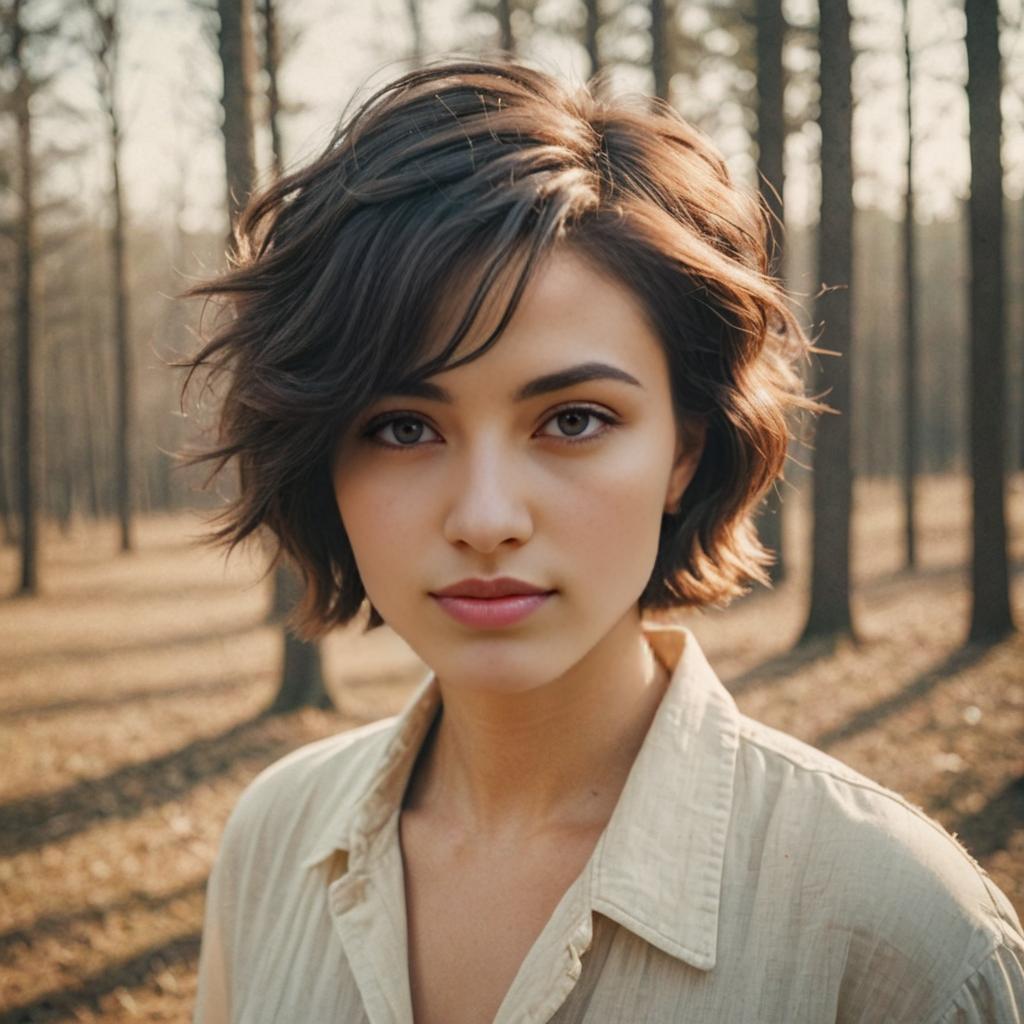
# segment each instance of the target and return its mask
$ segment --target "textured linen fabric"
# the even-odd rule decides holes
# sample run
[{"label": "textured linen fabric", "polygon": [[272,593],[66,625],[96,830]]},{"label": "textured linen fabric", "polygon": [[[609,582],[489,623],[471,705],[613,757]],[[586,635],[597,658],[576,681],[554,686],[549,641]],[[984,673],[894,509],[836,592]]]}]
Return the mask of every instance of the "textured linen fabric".
[{"label": "textured linen fabric", "polygon": [[[608,824],[582,873],[569,888],[525,959],[499,1010],[494,1024],[667,1024],[671,1022],[768,1022],[772,1024],[1018,1022],[1024,1018],[1024,939],[1015,909],[953,837],[908,802],[805,743],[742,716],[686,627],[644,623],[645,637],[673,676]],[[208,889],[195,1020],[198,1024],[290,1022],[364,1024],[409,1024],[412,1020],[408,981],[404,885],[398,826],[400,803],[416,756],[441,703],[432,673],[400,716],[302,747],[263,771],[244,792],[229,819]]]}]

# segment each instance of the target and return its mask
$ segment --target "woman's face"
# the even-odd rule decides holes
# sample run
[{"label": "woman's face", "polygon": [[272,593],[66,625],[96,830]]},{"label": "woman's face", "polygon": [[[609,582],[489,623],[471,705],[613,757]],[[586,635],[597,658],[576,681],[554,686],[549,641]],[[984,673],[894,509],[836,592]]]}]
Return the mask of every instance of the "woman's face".
[{"label": "woman's face", "polygon": [[[653,569],[663,512],[673,506],[690,480],[699,456],[699,443],[683,444],[673,413],[667,365],[661,346],[632,292],[567,249],[559,247],[537,269],[503,335],[485,355],[429,379],[440,390],[432,396],[387,395],[368,407],[339,443],[334,474],[335,499],[368,597],[383,618],[448,686],[514,692],[543,685],[565,674],[629,616],[639,622],[637,603]],[[511,577],[547,594],[501,600],[438,598],[437,592],[466,580]],[[477,347],[498,320],[494,302],[464,341],[459,354]]]}]

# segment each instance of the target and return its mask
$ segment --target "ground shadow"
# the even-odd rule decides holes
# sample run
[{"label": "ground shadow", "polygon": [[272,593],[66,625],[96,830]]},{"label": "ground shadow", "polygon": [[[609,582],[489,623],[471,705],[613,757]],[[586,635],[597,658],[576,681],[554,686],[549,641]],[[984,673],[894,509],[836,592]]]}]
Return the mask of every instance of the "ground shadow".
[{"label": "ground shadow", "polygon": [[825,637],[820,639],[808,640],[766,660],[732,678],[723,681],[728,690],[735,696],[756,689],[760,689],[783,682],[793,675],[833,656],[836,649],[837,639]]},{"label": "ground shadow", "polygon": [[218,670],[209,680],[166,688],[142,688],[127,690],[104,696],[76,698],[43,703],[19,705],[0,711],[0,721],[4,721],[53,716],[106,709],[123,709],[127,703],[174,699],[191,696],[203,696],[249,689],[258,684],[262,684],[270,677],[268,672],[258,674],[246,669],[239,669],[232,673]]},{"label": "ground shadow", "polygon": [[129,989],[146,983],[156,969],[153,961],[159,958],[164,967],[183,967],[193,971],[196,967],[200,943],[200,932],[192,932],[162,944],[153,946],[129,958],[112,963],[109,967],[86,978],[79,984],[72,987],[52,990],[28,1002],[9,1008],[0,1015],[0,1024],[22,1024],[73,1018],[74,1011],[86,1006],[94,1012],[100,1012],[99,999],[121,987]]},{"label": "ground shadow", "polygon": [[819,749],[826,750],[839,743],[876,727],[886,718],[900,711],[925,696],[947,678],[974,665],[984,657],[999,641],[968,644],[957,649],[938,665],[920,675],[895,694],[857,713],[840,725],[823,733],[810,742]]},{"label": "ground shadow", "polygon": [[57,611],[77,608],[94,601],[111,602],[161,600],[173,599],[182,603],[201,599],[218,600],[225,597],[237,596],[249,590],[265,591],[262,584],[249,585],[226,579],[213,580],[200,584],[193,582],[183,586],[173,581],[159,581],[148,577],[144,580],[122,579],[108,583],[85,582],[80,585],[63,583],[59,592],[44,591],[41,597],[46,602],[47,608]]},{"label": "ground shadow", "polygon": [[961,843],[978,859],[984,858],[1000,850],[1005,849],[1011,833],[1024,826],[1024,775],[1010,781],[977,812],[959,818],[951,823],[950,830],[957,834]]},{"label": "ground shadow", "polygon": [[[117,657],[127,653],[147,653],[157,657],[163,654],[172,653],[182,648],[244,635],[266,627],[268,623],[263,615],[231,625],[226,625],[202,632],[184,631],[177,635],[155,639],[138,636],[101,647],[52,647],[36,652],[19,655],[16,662],[19,669],[34,669],[76,660],[94,660],[109,657]],[[8,664],[14,663],[16,659],[9,659]]]},{"label": "ground shadow", "polygon": [[292,749],[294,743],[261,727],[270,720],[264,711],[255,717],[241,722],[218,735],[194,741],[161,757],[128,765],[100,778],[83,780],[52,793],[0,804],[0,856],[10,856],[73,836],[101,822],[133,819],[148,809],[181,799],[198,784],[229,773],[239,761],[247,760],[268,763]]},{"label": "ground shadow", "polygon": [[133,892],[129,897],[97,905],[92,905],[65,914],[48,914],[37,918],[30,924],[0,933],[0,962],[4,962],[18,946],[27,947],[47,936],[63,937],[76,926],[100,923],[107,915],[125,911],[142,910],[159,910],[179,899],[205,892],[208,880],[204,878],[159,895],[138,891]]},{"label": "ground shadow", "polygon": [[[932,565],[910,569],[902,568],[880,572],[859,580],[854,585],[854,593],[860,595],[875,593],[893,587],[917,583],[969,583],[971,567],[969,563],[954,563],[956,564]],[[1008,569],[1011,579],[1017,575],[1024,574],[1024,560],[1019,559],[1008,562]]]}]

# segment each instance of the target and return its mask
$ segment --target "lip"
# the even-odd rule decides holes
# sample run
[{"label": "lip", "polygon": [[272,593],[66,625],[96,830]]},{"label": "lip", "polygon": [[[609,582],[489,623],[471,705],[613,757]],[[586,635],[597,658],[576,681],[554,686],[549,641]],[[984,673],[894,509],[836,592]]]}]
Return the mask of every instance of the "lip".
[{"label": "lip", "polygon": [[509,626],[522,621],[548,600],[554,591],[517,594],[494,598],[478,598],[459,596],[432,595],[446,613],[463,625],[480,628],[497,628]]},{"label": "lip", "polygon": [[510,577],[500,577],[492,579],[468,578],[433,592],[431,596],[481,599],[496,599],[528,595],[548,594],[553,591]]},{"label": "lip", "polygon": [[498,628],[512,625],[523,620],[543,604],[554,592],[511,577],[501,577],[493,579],[465,579],[430,594],[446,613],[463,625],[480,628]]}]

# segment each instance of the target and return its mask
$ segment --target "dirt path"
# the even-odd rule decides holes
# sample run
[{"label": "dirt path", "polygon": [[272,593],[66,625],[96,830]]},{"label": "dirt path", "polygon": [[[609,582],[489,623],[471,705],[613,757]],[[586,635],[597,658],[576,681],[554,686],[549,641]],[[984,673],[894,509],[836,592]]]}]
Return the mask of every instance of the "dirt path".
[{"label": "dirt path", "polygon": [[[205,883],[224,821],[240,789],[262,767],[300,744],[398,710],[424,667],[387,629],[365,637],[339,633],[326,644],[327,669],[338,712],[305,711],[270,720],[259,715],[273,694],[280,654],[278,631],[264,623],[268,594],[256,560],[239,557],[225,568],[218,556],[188,543],[199,521],[181,517],[140,523],[140,552],[115,558],[113,526],[89,526],[68,537],[47,536],[43,572],[46,594],[36,600],[0,600],[0,948],[0,1021],[189,1020]],[[923,498],[921,572],[912,578],[900,573],[895,489],[866,485],[857,490],[855,606],[862,643],[831,653],[790,653],[805,614],[800,558],[792,581],[772,593],[755,594],[726,611],[685,618],[744,712],[808,740],[908,797],[954,832],[1024,913],[1024,635],[988,648],[963,649],[968,609],[965,481],[929,480]],[[1011,493],[1016,620],[1024,622],[1024,479]],[[807,537],[801,501],[787,498],[790,550],[799,552]],[[17,572],[13,550],[0,550],[0,592],[9,593]]]}]

